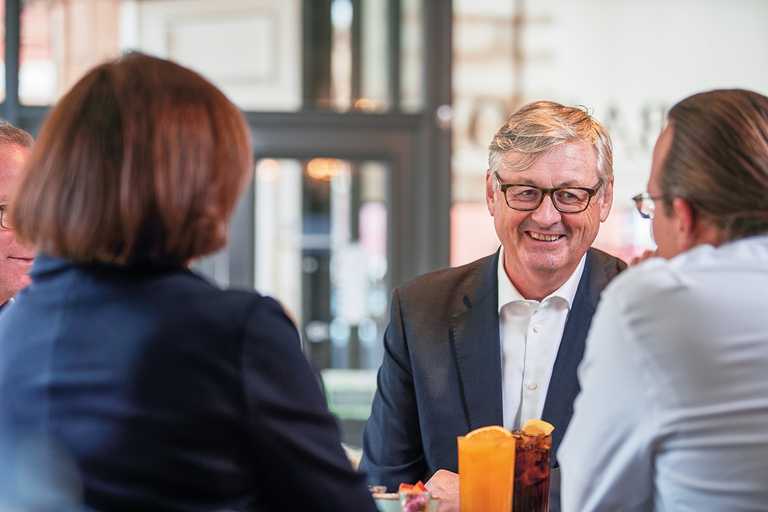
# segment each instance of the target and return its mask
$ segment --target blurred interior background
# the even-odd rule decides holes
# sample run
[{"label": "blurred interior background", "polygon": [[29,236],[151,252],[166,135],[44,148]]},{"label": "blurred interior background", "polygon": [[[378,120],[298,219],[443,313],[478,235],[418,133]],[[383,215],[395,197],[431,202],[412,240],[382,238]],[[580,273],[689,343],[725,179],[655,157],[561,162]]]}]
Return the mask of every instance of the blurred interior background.
[{"label": "blurred interior background", "polygon": [[507,115],[529,101],[544,99],[583,105],[609,128],[615,147],[615,200],[610,220],[602,226],[597,246],[626,258],[653,246],[648,223],[638,217],[629,197],[645,189],[652,148],[668,108],[686,95],[711,88],[740,87],[768,93],[768,2],[762,0],[237,0],[5,0],[0,5],[3,33],[0,91],[2,117],[35,133],[51,105],[93,65],[133,49],[176,60],[210,78],[243,110],[252,129],[255,155],[254,178],[237,211],[228,249],[196,264],[196,268],[224,286],[251,287],[278,298],[292,314],[301,332],[306,353],[322,377],[332,411],[339,417],[346,442],[358,447],[375,385],[375,370],[381,362],[390,290],[413,276],[444,266],[462,264],[495,251],[498,244],[483,198],[488,142]]}]

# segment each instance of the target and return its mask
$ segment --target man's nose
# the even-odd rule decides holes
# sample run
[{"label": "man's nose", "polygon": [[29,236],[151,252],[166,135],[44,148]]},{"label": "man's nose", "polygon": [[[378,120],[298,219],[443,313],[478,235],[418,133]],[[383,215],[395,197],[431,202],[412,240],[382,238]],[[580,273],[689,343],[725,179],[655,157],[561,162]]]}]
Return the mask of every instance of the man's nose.
[{"label": "man's nose", "polygon": [[541,226],[549,226],[561,221],[561,212],[558,211],[553,204],[551,194],[546,194],[538,208],[532,212],[531,219]]}]

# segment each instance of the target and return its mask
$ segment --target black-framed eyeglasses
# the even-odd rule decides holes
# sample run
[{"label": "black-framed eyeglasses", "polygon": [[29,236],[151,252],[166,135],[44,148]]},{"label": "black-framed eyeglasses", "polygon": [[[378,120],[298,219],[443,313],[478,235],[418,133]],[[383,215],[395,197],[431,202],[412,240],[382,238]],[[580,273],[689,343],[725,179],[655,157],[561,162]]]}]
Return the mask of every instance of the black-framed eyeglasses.
[{"label": "black-framed eyeglasses", "polygon": [[8,211],[9,207],[7,204],[0,204],[0,227],[4,230],[8,230],[12,229],[12,225],[10,221],[10,216]]},{"label": "black-framed eyeglasses", "polygon": [[663,199],[666,196],[662,195],[653,196],[647,192],[643,192],[632,197],[638,212],[644,219],[653,219],[655,214],[656,206],[656,201]]},{"label": "black-framed eyeglasses", "polygon": [[600,179],[595,187],[565,187],[543,188],[525,184],[504,183],[498,173],[494,172],[495,177],[504,196],[508,207],[520,211],[532,211],[537,209],[548,194],[551,198],[553,205],[560,213],[579,213],[587,209],[593,196],[597,193],[604,183]]}]

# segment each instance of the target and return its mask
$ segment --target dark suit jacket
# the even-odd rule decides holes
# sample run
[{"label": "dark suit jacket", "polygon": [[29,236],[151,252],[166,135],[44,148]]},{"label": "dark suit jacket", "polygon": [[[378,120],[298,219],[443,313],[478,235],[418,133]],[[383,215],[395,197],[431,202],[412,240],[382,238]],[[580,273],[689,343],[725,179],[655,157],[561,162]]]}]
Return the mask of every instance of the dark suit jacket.
[{"label": "dark suit jacket", "polygon": [[[392,298],[390,323],[385,334],[385,356],[378,375],[378,386],[364,436],[364,452],[361,468],[369,473],[369,482],[395,487],[400,483],[424,480],[440,468],[457,471],[457,437],[479,427],[503,424],[501,361],[498,308],[497,253],[461,267],[442,270],[418,278],[395,291]],[[553,436],[553,452],[555,454],[572,414],[573,402],[579,391],[576,369],[583,356],[585,339],[601,292],[611,279],[627,266],[622,261],[598,250],[591,249],[566,324],[547,394],[542,418],[557,426]]]},{"label": "dark suit jacket", "polygon": [[361,474],[354,472],[341,449],[337,425],[328,412],[314,376],[301,351],[296,330],[276,302],[252,292],[220,290],[192,272],[181,269],[120,269],[104,266],[80,266],[61,260],[39,255],[32,269],[32,284],[4,311],[0,323],[0,450],[2,454],[0,500],[22,502],[26,510],[43,510],[33,502],[44,498],[41,487],[58,501],[44,510],[163,511],[318,510],[376,510]]}]

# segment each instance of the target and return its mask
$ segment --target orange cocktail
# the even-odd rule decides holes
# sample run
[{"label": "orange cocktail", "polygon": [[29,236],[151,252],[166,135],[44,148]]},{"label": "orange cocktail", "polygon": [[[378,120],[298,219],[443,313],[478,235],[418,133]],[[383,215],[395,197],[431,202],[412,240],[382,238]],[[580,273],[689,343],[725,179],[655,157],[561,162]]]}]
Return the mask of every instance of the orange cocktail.
[{"label": "orange cocktail", "polygon": [[507,429],[493,426],[476,430],[465,436],[458,437],[458,448],[460,491],[460,512],[511,512],[512,502],[515,459],[515,439]]}]

